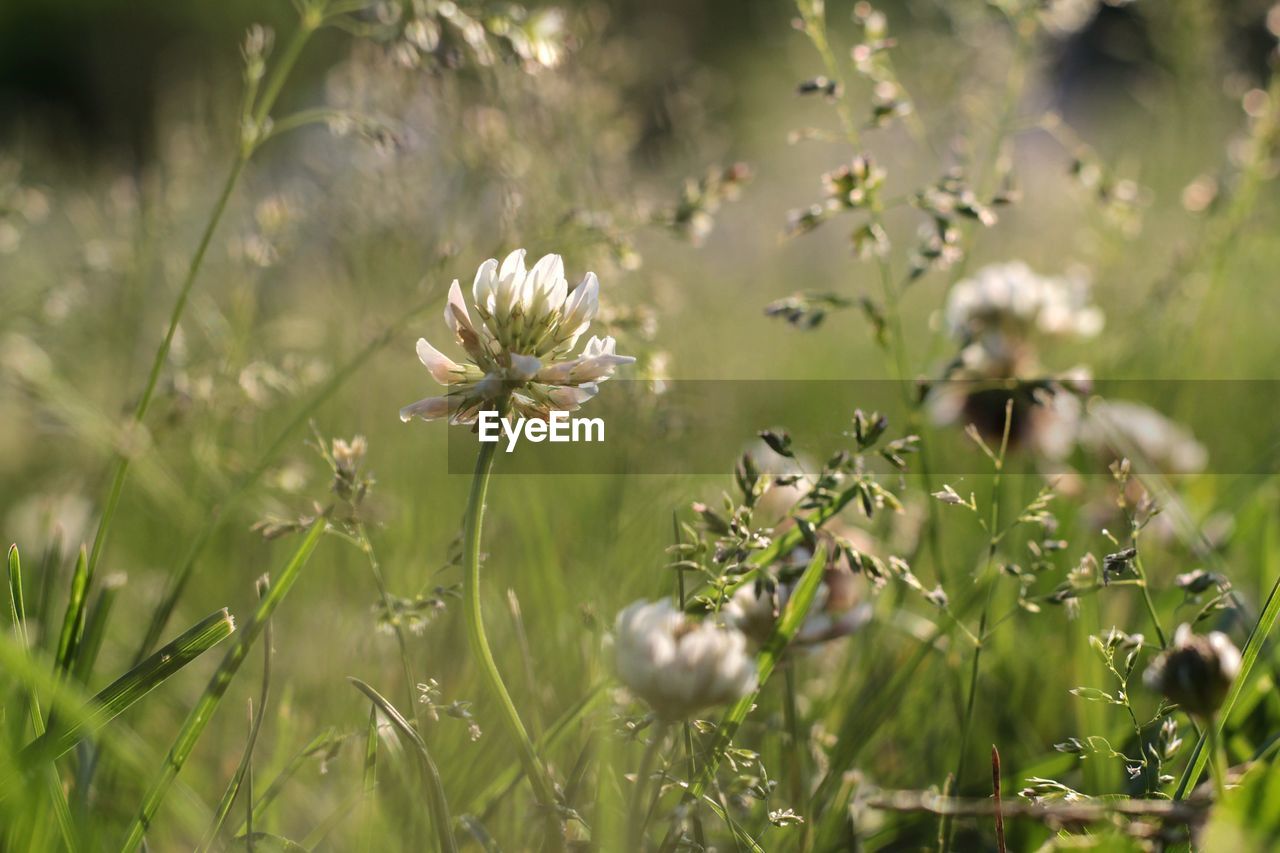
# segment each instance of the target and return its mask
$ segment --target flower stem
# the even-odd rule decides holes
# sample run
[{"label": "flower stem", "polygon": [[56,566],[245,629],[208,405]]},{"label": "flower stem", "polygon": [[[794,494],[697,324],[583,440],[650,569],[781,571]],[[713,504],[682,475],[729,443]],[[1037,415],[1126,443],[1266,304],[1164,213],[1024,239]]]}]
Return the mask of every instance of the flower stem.
[{"label": "flower stem", "polygon": [[651,739],[644,752],[635,785],[634,795],[629,813],[628,836],[634,850],[644,849],[644,833],[652,810],[649,804],[648,783],[658,754],[667,738],[668,724],[662,720],[655,724]]},{"label": "flower stem", "polygon": [[550,822],[559,823],[554,811],[557,799],[551,778],[536,753],[532,742],[498,670],[483,625],[480,595],[480,550],[485,500],[497,443],[479,443],[480,448],[467,505],[464,526],[464,566],[465,574],[463,592],[469,642],[491,693],[497,698],[505,728],[518,747],[521,764],[533,787],[536,799],[541,806],[551,811]]}]

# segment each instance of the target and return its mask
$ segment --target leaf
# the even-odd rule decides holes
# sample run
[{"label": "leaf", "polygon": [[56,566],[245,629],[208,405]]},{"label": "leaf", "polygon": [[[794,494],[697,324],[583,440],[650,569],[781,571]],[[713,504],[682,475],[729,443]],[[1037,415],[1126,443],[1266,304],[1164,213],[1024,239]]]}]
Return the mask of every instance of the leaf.
[{"label": "leaf", "polygon": [[438,769],[420,735],[395,707],[368,684],[357,678],[349,677],[349,681],[370,699],[396,730],[407,749],[418,756],[428,791],[432,818],[442,850],[456,852],[458,848],[453,833],[452,822]]},{"label": "leaf", "polygon": [[[251,776],[251,763],[253,751],[264,719],[269,695],[273,641],[271,625],[269,621],[264,630],[262,685],[258,707],[255,714],[250,703],[251,720],[249,732],[241,758],[214,812],[214,818],[201,845],[200,850],[208,850],[221,833],[226,819],[247,776]],[[258,592],[260,598],[269,587],[269,581],[265,576],[258,581]],[[250,802],[248,811],[251,819],[252,805],[252,790],[247,795]]]},{"label": "leaf", "polygon": [[57,667],[64,672],[70,672],[75,659],[76,649],[84,629],[86,599],[88,580],[88,562],[86,549],[82,544],[73,574],[70,594],[62,625],[56,659]]},{"label": "leaf", "polygon": [[66,753],[80,740],[92,735],[192,661],[233,633],[235,623],[225,608],[210,615],[99,692],[90,702],[87,713],[78,716],[75,724],[64,728],[55,723],[48,731],[27,746],[21,754],[22,761],[29,767],[40,761],[51,761]]},{"label": "leaf", "polygon": [[757,658],[758,685],[755,691],[739,700],[727,711],[718,728],[715,741],[703,766],[701,774],[689,789],[688,796],[693,799],[701,800],[707,788],[713,782],[721,760],[728,751],[739,727],[751,710],[785,650],[805,620],[818,592],[826,565],[826,546],[821,542],[815,550],[812,559],[802,575],[774,627],[773,631]]},{"label": "leaf", "polygon": [[316,521],[275,582],[260,601],[254,615],[245,629],[239,633],[200,698],[187,717],[167,756],[163,767],[149,788],[130,829],[122,848],[127,853],[137,849],[176,777],[179,773],[267,621],[292,587],[326,530],[327,520],[322,517]]}]

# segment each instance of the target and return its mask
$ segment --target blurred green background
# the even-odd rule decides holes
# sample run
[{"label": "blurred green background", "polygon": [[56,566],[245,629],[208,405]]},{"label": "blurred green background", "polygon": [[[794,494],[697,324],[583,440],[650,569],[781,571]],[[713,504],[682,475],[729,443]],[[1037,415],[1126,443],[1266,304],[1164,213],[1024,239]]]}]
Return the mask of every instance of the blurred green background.
[{"label": "blurred green background", "polygon": [[[249,166],[214,241],[166,365],[101,569],[123,584],[91,688],[126,669],[168,578],[202,531],[211,535],[165,637],[222,606],[250,613],[256,578],[287,560],[295,540],[264,541],[250,526],[264,517],[292,517],[327,499],[328,471],[307,444],[309,419],[323,437],[368,436],[375,546],[394,592],[442,600],[411,644],[420,680],[437,679],[447,700],[472,700],[482,737],[446,715],[428,736],[456,812],[466,812],[513,759],[467,656],[450,558],[470,477],[449,473],[445,425],[400,424],[396,411],[432,387],[412,348],[419,335],[444,346],[440,309],[448,282],[517,247],[564,254],[571,282],[592,268],[601,276],[604,323],[646,375],[687,379],[885,379],[887,365],[859,311],[838,312],[807,333],[765,316],[764,305],[800,290],[879,298],[875,266],[851,257],[848,219],[784,239],[787,212],[821,198],[820,175],[851,158],[843,141],[788,140],[794,130],[839,127],[832,106],[795,88],[823,71],[784,3],[634,1],[562,4],[571,41],[561,67],[530,75],[503,61],[486,68],[401,68],[385,60],[386,46],[323,30],[286,86],[276,115],[325,103],[352,106],[395,129],[393,147],[313,127],[269,142]],[[969,268],[1020,257],[1045,274],[1085,266],[1108,324],[1100,339],[1045,350],[1055,370],[1085,364],[1102,379],[1280,379],[1276,139],[1250,178],[1250,92],[1265,90],[1275,49],[1264,2],[1143,2],[1087,9],[1082,25],[1036,33],[1020,87],[1010,89],[1015,37],[998,13],[983,2],[887,3],[896,68],[924,131],[915,139],[902,121],[864,135],[866,149],[888,170],[887,196],[904,198],[954,165],[983,162],[1015,92],[1004,145],[1017,198],[991,229],[972,229]],[[268,22],[281,40],[295,19],[288,4],[5,0],[0,19],[0,534],[49,573],[29,580],[30,610],[61,613],[77,545],[92,539],[110,468],[192,251],[235,149],[244,27]],[[532,726],[539,731],[611,676],[607,632],[620,606],[670,592],[671,515],[731,488],[732,463],[761,430],[749,392],[718,422],[719,476],[504,476],[494,480],[486,534],[487,610],[500,663]],[[343,809],[358,785],[367,702],[345,679],[356,675],[405,705],[394,637],[377,629],[377,591],[361,553],[330,536],[275,619],[275,677],[255,772],[266,781],[327,726],[351,737],[328,760],[307,760],[267,813],[266,829],[300,839]],[[1133,590],[1101,594],[1072,622],[1058,609],[1020,613],[1012,584],[998,593],[994,612],[1011,614],[987,649],[969,766],[982,771],[990,743],[1000,744],[1009,780],[1050,775],[1091,794],[1128,791],[1121,764],[1054,753],[1051,745],[1085,732],[1124,736],[1126,721],[1067,692],[1104,681],[1086,638],[1115,624],[1140,631],[1145,616]],[[1229,531],[1207,552],[1193,533],[1154,542],[1147,563],[1167,627],[1191,616],[1173,576],[1202,566],[1225,569],[1251,617],[1279,573],[1273,446],[1262,439],[1258,475],[1207,475],[1175,481],[1171,497],[1196,531],[1226,517]],[[954,765],[969,655],[956,643],[928,656],[854,768],[884,788],[940,786]],[[807,719],[827,734],[889,683],[918,646],[907,627],[935,613],[891,585],[867,631],[804,660],[798,671]],[[234,684],[152,832],[154,850],[187,849],[202,832],[245,743],[244,701],[257,691],[255,660]],[[180,674],[107,730],[136,732],[144,764],[155,768],[220,654],[215,651]],[[685,180],[743,160],[754,180],[717,210],[703,246],[661,223]],[[902,290],[903,323],[912,373],[935,376],[949,351],[934,342],[949,274],[933,272]],[[351,850],[371,824],[386,847],[416,848],[426,836],[421,794],[405,786],[376,814],[337,823],[321,846]],[[117,768],[84,793],[85,847],[114,848],[149,777]],[[1068,545],[1038,589],[1047,593],[1084,554],[1110,550],[1093,509],[1106,501],[1104,478],[1054,504]],[[620,774],[639,752],[619,739],[610,693],[549,756],[563,778],[589,753]],[[915,571],[928,581],[945,573],[953,600],[966,599],[986,541],[971,517],[946,514],[944,567],[921,554]],[[1205,411],[1192,390],[1160,408],[1220,444],[1274,419],[1275,398],[1260,384],[1254,411]],[[1280,712],[1269,649],[1232,749],[1241,762],[1274,735]],[[918,850],[937,836],[932,817],[860,814],[863,849]],[[529,795],[520,788],[485,823],[506,850],[523,850]],[[778,698],[770,695],[743,739],[783,767]],[[905,203],[886,214],[896,268],[904,269],[922,215]],[[1071,166],[1081,162],[1136,187],[1136,204],[1123,210]],[[910,523],[849,516],[893,553],[911,548]],[[1017,457],[1007,508],[1024,505],[1044,483],[1032,459]],[[833,40],[843,51],[858,38],[847,3],[828,2]],[[961,850],[995,849],[986,826],[963,824]],[[1044,830],[1014,825],[1010,849],[1035,849]],[[850,414],[859,401],[813,396],[800,405]],[[906,479],[909,519],[924,515],[923,484]],[[1051,111],[1072,131],[1056,138],[1033,125]],[[969,476],[955,486],[986,501],[991,479]],[[786,831],[764,828],[766,849],[790,849]],[[833,437],[795,431],[797,447],[826,447]],[[985,773],[972,771],[960,791],[985,796]],[[850,101],[865,105],[868,86],[849,78]],[[261,463],[266,473],[241,495],[237,485]],[[1236,849],[1269,849],[1268,829]],[[1224,622],[1239,644],[1250,622]]]}]

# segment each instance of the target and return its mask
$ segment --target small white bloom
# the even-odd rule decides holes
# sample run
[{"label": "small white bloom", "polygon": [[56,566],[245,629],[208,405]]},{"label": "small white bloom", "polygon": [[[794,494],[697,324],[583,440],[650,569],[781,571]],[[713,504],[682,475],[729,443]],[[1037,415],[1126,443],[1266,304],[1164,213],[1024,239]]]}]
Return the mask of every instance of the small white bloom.
[{"label": "small white bloom", "polygon": [[944,313],[947,328],[954,337],[963,342],[977,341],[992,345],[994,353],[1001,353],[1005,348],[998,339],[1003,336],[1022,338],[1034,333],[1052,336],[1093,337],[1102,330],[1104,319],[1101,310],[1090,302],[1088,282],[1081,276],[1053,277],[1040,276],[1020,260],[986,266],[973,276],[956,284],[949,294]]},{"label": "small white bloom", "polygon": [[472,287],[474,320],[458,281],[452,283],[444,313],[445,322],[468,357],[468,363],[457,363],[422,338],[417,343],[417,355],[434,379],[448,388],[446,396],[423,399],[401,409],[401,420],[447,418],[456,423],[472,423],[481,409],[491,408],[499,399],[508,399],[517,415],[545,419],[554,410],[574,411],[598,392],[598,383],[609,379],[618,366],[634,362],[634,358],[617,354],[615,339],[591,337],[578,356],[571,352],[599,309],[599,281],[590,271],[571,292],[565,276],[563,260],[557,255],[545,255],[527,270],[523,248],[510,253],[500,264],[495,258],[484,261],[477,270]]},{"label": "small white bloom", "polygon": [[[826,569],[812,606],[793,641],[801,645],[815,645],[847,636],[857,631],[871,619],[872,609],[868,603],[858,603],[852,589],[853,574],[846,567],[832,566]],[[781,584],[774,595],[755,583],[747,583],[739,588],[722,609],[726,619],[757,644],[765,643],[772,633],[778,618],[794,591],[794,583]],[[812,552],[803,547],[797,549],[796,558],[806,563],[812,558]]]},{"label": "small white bloom", "polygon": [[1081,426],[1080,444],[1095,454],[1132,457],[1135,464],[1147,463],[1168,474],[1191,474],[1203,470],[1208,460],[1208,452],[1186,427],[1171,420],[1155,410],[1142,404],[1123,400],[1111,401],[1096,400],[1090,406]]},{"label": "small white bloom", "polygon": [[669,720],[683,719],[703,709],[733,701],[750,693],[757,685],[756,663],[747,651],[747,638],[741,631],[718,624],[710,618],[700,620],[690,617],[665,600],[651,603],[640,600],[619,613],[615,626],[616,659],[619,677],[630,690],[649,704],[659,717]]}]

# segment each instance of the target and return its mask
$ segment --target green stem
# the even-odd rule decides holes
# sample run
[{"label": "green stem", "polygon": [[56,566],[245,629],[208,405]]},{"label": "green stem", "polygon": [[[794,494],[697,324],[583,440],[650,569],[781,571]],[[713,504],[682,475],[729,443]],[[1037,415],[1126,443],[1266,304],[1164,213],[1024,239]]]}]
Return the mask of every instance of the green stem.
[{"label": "green stem", "polygon": [[166,758],[163,766],[149,788],[121,849],[126,853],[136,850],[142,842],[170,788],[183,767],[253,645],[280,603],[287,595],[327,529],[327,519],[323,516],[313,522],[312,528],[274,582],[263,596],[249,622],[237,635],[236,639],[186,719]]},{"label": "green stem", "polygon": [[[999,453],[994,462],[994,470],[989,527],[989,536],[984,574],[987,586],[985,601],[980,615],[978,635],[979,642],[974,651],[968,687],[968,694],[956,769],[952,783],[953,791],[958,792],[966,770],[967,748],[973,723],[982,652],[987,641],[986,628],[998,576],[993,574],[995,555],[1001,535],[1000,528],[1000,508],[1002,500],[1002,476],[1008,448],[1013,412],[1013,403],[1011,399],[1006,405],[1005,419]],[[944,815],[940,822],[939,845],[940,853],[950,853],[954,828],[953,815]]]},{"label": "green stem", "polygon": [[655,725],[653,736],[645,749],[637,777],[628,820],[628,837],[634,850],[644,850],[644,835],[651,810],[647,794],[649,777],[652,775],[657,756],[667,738],[668,724],[659,720]]},{"label": "green stem", "polygon": [[[136,440],[136,433],[147,413],[181,318],[215,231],[224,213],[232,193],[247,161],[246,154],[242,151],[237,154],[195,251],[171,312],[165,336],[155,354],[146,384],[133,413],[131,421],[132,428],[126,436],[126,443]],[[117,450],[116,460],[106,503],[90,551],[87,574],[92,578],[104,548],[109,530],[120,501],[134,450],[125,446]]]},{"label": "green stem", "polygon": [[388,619],[398,642],[403,673],[406,683],[407,697],[420,733],[425,737],[421,708],[422,703],[417,700],[417,683],[409,653],[408,642],[400,619],[393,609],[390,592],[364,522],[358,522],[356,526],[357,541],[362,552],[366,555]]},{"label": "green stem", "polygon": [[497,698],[505,728],[518,747],[520,760],[531,783],[538,803],[551,812],[551,821],[558,821],[555,814],[557,799],[551,778],[537,755],[533,744],[499,672],[484,629],[480,595],[480,549],[485,500],[497,443],[481,443],[467,505],[464,526],[464,580],[463,595],[469,642],[490,692]]},{"label": "green stem", "polygon": [[1212,772],[1213,783],[1215,792],[1215,804],[1224,803],[1227,767],[1224,750],[1216,719],[1211,717],[1205,721],[1204,729],[1207,733],[1209,750],[1213,767]]},{"label": "green stem", "polygon": [[[234,160],[192,257],[171,312],[165,335],[153,359],[146,384],[133,413],[130,433],[126,437],[126,442],[132,442],[149,409],[157,385],[191,292],[215,233],[246,164],[252,156],[260,138],[259,129],[268,117],[282,87],[292,70],[304,46],[323,20],[323,9],[308,9],[286,48],[275,65],[253,115],[255,126],[248,135],[243,127]],[[120,501],[134,450],[126,447],[117,450],[116,461],[106,502],[93,542],[88,563],[88,576],[92,579],[106,542],[109,530]]]},{"label": "green stem", "polygon": [[1140,585],[1145,606],[1155,630],[1161,649],[1166,648],[1168,644],[1166,635],[1162,628],[1150,591],[1146,575],[1140,557],[1136,553],[1133,564],[1140,581]]}]

